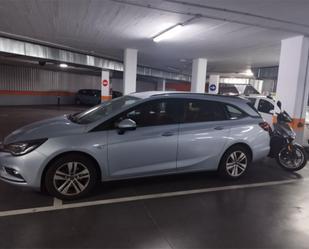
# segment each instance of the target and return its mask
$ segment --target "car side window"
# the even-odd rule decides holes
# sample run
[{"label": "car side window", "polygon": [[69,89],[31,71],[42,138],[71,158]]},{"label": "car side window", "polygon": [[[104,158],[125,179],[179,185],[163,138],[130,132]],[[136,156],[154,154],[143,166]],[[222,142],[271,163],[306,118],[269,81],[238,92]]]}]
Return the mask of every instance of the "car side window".
[{"label": "car side window", "polygon": [[175,124],[179,123],[179,117],[178,113],[179,107],[179,102],[171,100],[160,100],[158,101],[153,101],[146,103],[144,103],[133,109],[129,111],[122,114],[116,121],[114,127],[115,128],[120,121],[127,118],[134,120],[136,123],[137,127],[142,127],[153,126],[164,125]]},{"label": "car side window", "polygon": [[271,114],[271,110],[274,110],[274,105],[268,101],[261,99],[260,100],[258,106],[258,110],[259,112]]},{"label": "car side window", "polygon": [[247,116],[244,112],[239,109],[238,108],[228,104],[226,104],[226,109],[228,116],[230,120],[234,120],[242,118],[246,116]]},{"label": "car side window", "polygon": [[206,122],[214,121],[227,120],[226,115],[222,104],[218,102],[213,101],[201,100],[189,100],[184,102],[184,113],[183,122],[185,123]]}]

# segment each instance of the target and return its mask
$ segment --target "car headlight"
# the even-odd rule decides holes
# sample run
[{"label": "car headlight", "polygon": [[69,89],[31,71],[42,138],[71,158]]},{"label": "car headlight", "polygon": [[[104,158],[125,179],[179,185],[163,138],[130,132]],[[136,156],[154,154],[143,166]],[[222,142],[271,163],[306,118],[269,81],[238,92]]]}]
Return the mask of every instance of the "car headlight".
[{"label": "car headlight", "polygon": [[12,155],[17,156],[24,155],[34,150],[41,145],[46,141],[47,141],[47,137],[43,139],[31,140],[27,141],[19,142],[3,145],[3,151],[10,152]]}]

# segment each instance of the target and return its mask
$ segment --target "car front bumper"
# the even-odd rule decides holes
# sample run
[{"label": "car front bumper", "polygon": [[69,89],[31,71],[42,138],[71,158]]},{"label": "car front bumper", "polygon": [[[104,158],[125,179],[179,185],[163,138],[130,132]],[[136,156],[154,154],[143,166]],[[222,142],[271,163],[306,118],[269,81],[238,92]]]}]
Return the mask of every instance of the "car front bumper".
[{"label": "car front bumper", "polygon": [[5,152],[0,152],[0,179],[11,184],[25,186],[37,189],[40,189],[41,185],[41,178],[43,171],[43,165],[46,160],[46,156],[36,151],[33,151],[28,154],[21,156],[14,156],[9,153]]}]

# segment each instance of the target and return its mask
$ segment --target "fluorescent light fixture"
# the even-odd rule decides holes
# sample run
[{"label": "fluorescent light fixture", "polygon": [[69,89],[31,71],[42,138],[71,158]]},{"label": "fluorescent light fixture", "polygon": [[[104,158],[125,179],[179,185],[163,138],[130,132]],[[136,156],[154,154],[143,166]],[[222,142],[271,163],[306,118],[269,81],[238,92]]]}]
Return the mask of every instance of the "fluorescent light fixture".
[{"label": "fluorescent light fixture", "polygon": [[63,63],[62,62],[59,66],[62,68],[67,68],[69,66],[67,64]]},{"label": "fluorescent light fixture", "polygon": [[177,24],[177,25],[171,27],[162,32],[153,38],[153,41],[156,42],[160,42],[160,41],[174,37],[183,27],[185,25],[181,24]]}]

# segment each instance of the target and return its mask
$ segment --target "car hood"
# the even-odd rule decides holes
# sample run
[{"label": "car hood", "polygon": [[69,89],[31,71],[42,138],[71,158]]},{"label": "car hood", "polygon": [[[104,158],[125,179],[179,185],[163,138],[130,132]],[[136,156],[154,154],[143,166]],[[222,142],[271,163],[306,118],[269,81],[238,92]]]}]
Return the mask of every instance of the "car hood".
[{"label": "car hood", "polygon": [[48,119],[33,123],[16,130],[6,137],[3,144],[7,144],[15,142],[31,140],[45,138],[57,137],[66,135],[77,134],[83,133],[85,130],[85,126],[71,122],[67,117],[67,115],[62,116]]}]

